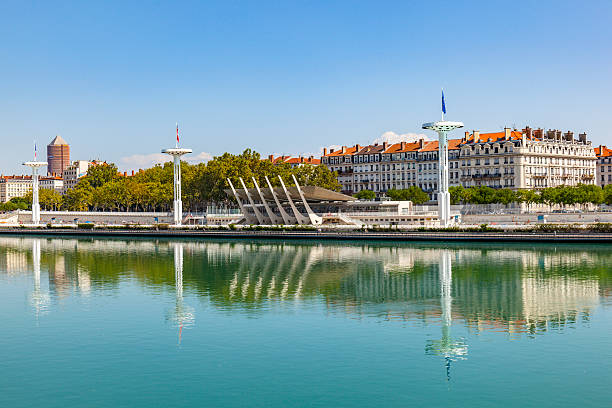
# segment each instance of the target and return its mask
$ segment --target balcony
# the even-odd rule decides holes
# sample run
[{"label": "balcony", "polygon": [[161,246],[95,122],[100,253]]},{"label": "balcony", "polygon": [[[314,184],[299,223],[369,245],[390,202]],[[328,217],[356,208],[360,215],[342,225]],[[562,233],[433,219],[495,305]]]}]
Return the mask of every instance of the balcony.
[{"label": "balcony", "polygon": [[470,176],[474,179],[486,179],[501,178],[502,174],[500,173],[492,173],[488,174],[477,174]]}]

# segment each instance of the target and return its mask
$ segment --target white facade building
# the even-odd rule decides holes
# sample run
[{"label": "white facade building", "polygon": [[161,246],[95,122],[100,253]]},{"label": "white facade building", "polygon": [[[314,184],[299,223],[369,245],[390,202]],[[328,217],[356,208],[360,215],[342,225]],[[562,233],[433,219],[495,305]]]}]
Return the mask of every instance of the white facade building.
[{"label": "white facade building", "polygon": [[4,203],[10,201],[12,198],[25,196],[28,192],[32,190],[33,185],[31,176],[14,176],[4,176],[0,177],[0,202]]},{"label": "white facade building", "polygon": [[[595,150],[583,132],[575,140],[572,132],[534,130],[528,127],[521,131],[508,129],[494,133],[466,132],[463,139],[448,139],[449,169],[449,186],[488,186],[493,188],[528,189],[539,189],[562,185],[595,184],[596,159]],[[436,200],[439,186],[438,177],[438,141],[427,141],[422,139],[418,142],[389,144],[385,143],[366,146],[357,145],[334,150],[325,150],[320,162],[338,173],[338,180],[342,187],[342,192],[350,195],[366,189],[381,195],[391,189],[403,189],[416,185],[429,194],[431,200]],[[610,164],[612,170],[612,158],[607,158]],[[606,181],[609,173],[605,173]]]},{"label": "white facade building", "polygon": [[63,192],[66,193],[66,191],[75,187],[78,182],[80,178],[84,177],[87,173],[87,171],[92,164],[90,161],[84,160],[79,160],[74,162],[64,170],[63,175]]},{"label": "white facade building", "polygon": [[62,195],[64,191],[64,183],[61,177],[48,176],[44,176],[40,178],[39,182],[40,184],[40,188],[43,189],[53,190]]},{"label": "white facade building", "polygon": [[604,187],[607,185],[612,184],[612,149],[610,149],[605,146],[600,145],[598,148],[595,148],[595,152],[597,157],[596,181],[599,186]]},{"label": "white facade building", "polygon": [[481,134],[477,131],[466,134],[460,145],[461,171],[461,182],[464,187],[485,186],[494,188],[527,189],[540,189],[564,185],[573,186],[580,184],[595,184],[596,153],[584,133],[579,135],[579,139],[575,140],[572,132],[563,133],[557,130],[544,131],[540,129],[534,130],[528,127],[522,131],[506,129],[502,132]]}]

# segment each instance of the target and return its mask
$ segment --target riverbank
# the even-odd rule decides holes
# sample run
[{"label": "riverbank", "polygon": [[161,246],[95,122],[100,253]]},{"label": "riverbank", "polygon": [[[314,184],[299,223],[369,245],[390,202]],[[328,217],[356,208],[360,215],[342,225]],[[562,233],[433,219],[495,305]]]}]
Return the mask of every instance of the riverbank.
[{"label": "riverbank", "polygon": [[166,230],[138,229],[87,229],[1,228],[0,235],[19,235],[60,237],[64,236],[91,237],[117,237],[200,238],[250,239],[313,240],[354,240],[377,241],[447,241],[488,242],[573,242],[612,243],[612,233],[606,232],[530,232],[486,231],[472,232],[396,231],[317,231],[281,230],[277,231],[253,230],[242,230],[238,231],[222,230],[170,229]]}]

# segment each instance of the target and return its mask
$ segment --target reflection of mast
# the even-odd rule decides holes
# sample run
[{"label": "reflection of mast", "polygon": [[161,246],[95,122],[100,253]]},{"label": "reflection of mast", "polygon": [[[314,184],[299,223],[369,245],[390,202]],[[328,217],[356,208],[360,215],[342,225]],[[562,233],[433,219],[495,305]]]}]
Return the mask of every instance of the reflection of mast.
[{"label": "reflection of mast", "polygon": [[194,314],[192,308],[183,304],[183,245],[180,243],[176,243],[174,247],[175,284],[175,295],[176,299],[175,308],[173,319],[177,323],[179,330],[179,342],[180,344],[182,333],[183,326],[191,326],[194,322]]},{"label": "reflection of mast", "polygon": [[450,380],[450,375],[451,361],[459,359],[463,359],[467,352],[467,345],[461,340],[453,340],[451,336],[452,314],[452,275],[451,254],[449,250],[444,250],[441,255],[439,263],[439,276],[441,289],[440,293],[442,314],[441,316],[442,334],[441,340],[430,341],[426,346],[426,354],[439,355],[444,357],[446,367],[447,381]]},{"label": "reflection of mast", "polygon": [[31,302],[35,310],[37,320],[41,312],[45,310],[49,300],[49,295],[46,293],[42,293],[40,286],[41,262],[41,243],[40,239],[34,239],[32,245],[33,273],[34,271],[34,288],[31,297]]}]

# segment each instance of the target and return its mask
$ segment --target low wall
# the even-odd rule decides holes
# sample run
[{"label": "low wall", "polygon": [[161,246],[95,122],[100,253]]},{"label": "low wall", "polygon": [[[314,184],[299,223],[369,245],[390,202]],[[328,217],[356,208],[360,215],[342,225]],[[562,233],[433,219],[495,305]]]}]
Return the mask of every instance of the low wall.
[{"label": "low wall", "polygon": [[599,222],[608,223],[612,223],[612,213],[608,212],[604,213],[545,213],[539,214],[535,213],[511,215],[511,214],[504,215],[500,214],[484,214],[462,215],[462,224],[504,224],[508,225],[517,224],[533,224],[538,223],[538,215],[545,215],[546,223],[560,223],[564,224],[583,223],[595,223]]},{"label": "low wall", "polygon": [[[162,212],[82,212],[60,211],[41,211],[41,223],[44,224],[48,223],[59,224],[88,223],[105,224],[144,224],[148,225],[156,223],[173,223],[173,218],[172,213]],[[19,223],[27,224],[31,222],[32,216],[30,211],[19,211],[17,215]]]}]

